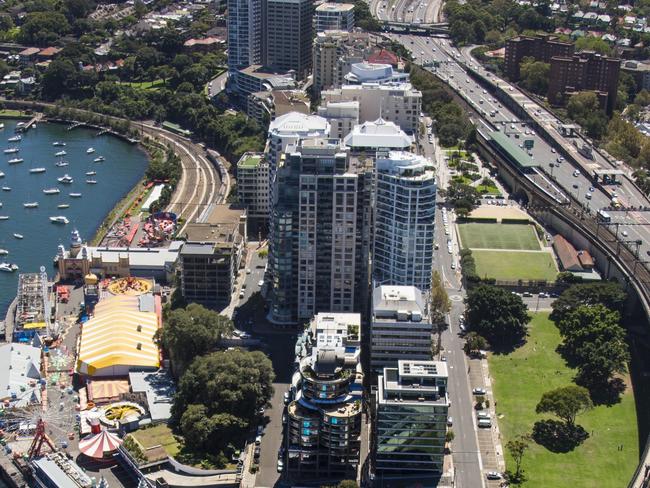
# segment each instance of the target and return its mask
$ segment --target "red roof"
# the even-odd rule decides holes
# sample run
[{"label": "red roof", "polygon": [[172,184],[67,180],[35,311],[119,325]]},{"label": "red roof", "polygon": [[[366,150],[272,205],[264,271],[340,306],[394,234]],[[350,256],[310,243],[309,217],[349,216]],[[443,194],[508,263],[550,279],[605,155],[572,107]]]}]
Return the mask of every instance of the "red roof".
[{"label": "red roof", "polygon": [[62,50],[61,48],[53,47],[49,47],[42,50],[38,53],[39,57],[49,57],[53,56],[57,54]]},{"label": "red roof", "polygon": [[399,57],[391,51],[385,49],[381,49],[378,51],[376,51],[368,57],[367,61],[370,63],[385,64],[397,65],[399,61]]},{"label": "red roof", "polygon": [[593,268],[594,264],[593,258],[587,250],[582,250],[578,252],[578,258],[580,262],[583,267],[588,269]]},{"label": "red roof", "polygon": [[571,271],[582,271],[582,266],[578,258],[578,254],[574,246],[570,243],[561,235],[554,236],[553,246],[564,270]]}]

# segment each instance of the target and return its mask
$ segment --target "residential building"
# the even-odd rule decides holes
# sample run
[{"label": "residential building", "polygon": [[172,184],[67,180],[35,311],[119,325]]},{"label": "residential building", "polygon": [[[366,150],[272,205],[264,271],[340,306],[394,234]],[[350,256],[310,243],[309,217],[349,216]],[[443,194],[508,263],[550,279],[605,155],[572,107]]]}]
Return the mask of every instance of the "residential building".
[{"label": "residential building", "polygon": [[262,31],[263,0],[227,0],[228,12],[227,20],[228,34],[228,72],[234,75],[236,71],[252,65],[263,63],[262,55],[263,43]]},{"label": "residential building", "polygon": [[265,158],[264,154],[254,153],[247,152],[243,154],[237,164],[237,192],[239,203],[247,207],[247,217],[250,219],[259,219],[267,222],[269,213],[269,194],[268,163]]},{"label": "residential building", "polygon": [[332,30],[351,31],[354,27],[354,5],[345,3],[334,3],[326,2],[320,4],[315,10],[314,20],[315,32],[322,32]]},{"label": "residential building", "polygon": [[269,267],[272,279],[270,320],[279,323],[291,323],[308,318],[321,311],[342,312],[360,311],[365,304],[368,284],[368,259],[370,248],[370,217],[369,206],[371,202],[372,168],[366,161],[356,161],[351,165],[346,151],[337,140],[319,139],[306,139],[287,149],[278,169],[274,187],[271,213]]},{"label": "residential building", "polygon": [[574,51],[574,47],[573,43],[560,41],[558,37],[553,35],[546,35],[544,36],[518,36],[507,40],[505,48],[505,59],[504,70],[507,77],[512,81],[518,81],[520,76],[520,64],[524,57],[531,57],[538,61],[550,63],[552,57],[556,56],[569,57],[573,55]]},{"label": "residential building", "polygon": [[330,130],[329,137],[336,139],[344,139],[359,123],[359,103],[355,101],[351,102],[333,102],[324,104],[318,107],[317,113],[328,121],[330,125]]},{"label": "residential building", "polygon": [[553,104],[563,104],[571,94],[582,91],[595,91],[601,102],[601,107],[611,114],[615,106],[618,89],[618,83],[621,63],[620,59],[607,57],[591,51],[584,51],[574,55],[565,57],[554,56],[551,60],[548,93],[548,99]]},{"label": "residential building", "polygon": [[630,60],[623,63],[621,70],[633,76],[636,82],[637,91],[646,90],[650,90],[650,63]]},{"label": "residential building", "polygon": [[433,327],[431,323],[427,296],[420,290],[413,286],[380,285],[373,289],[372,300],[372,310],[370,340],[371,344],[370,359],[371,368],[376,371],[380,371],[385,367],[396,367],[399,360],[430,360],[432,356],[432,341]]},{"label": "residential building", "polygon": [[336,89],[321,91],[322,103],[358,101],[360,109],[359,122],[374,121],[380,118],[386,121],[393,122],[408,134],[418,134],[422,100],[422,93],[416,89],[409,83],[363,83],[359,85],[346,85]]},{"label": "residential building", "polygon": [[313,42],[313,92],[318,95],[324,89],[340,87],[344,81],[344,77],[350,70],[352,64],[362,62],[371,52],[371,42],[368,32],[351,32],[336,30],[318,32]]},{"label": "residential building", "polygon": [[447,362],[438,361],[412,361],[400,360],[396,367],[384,368],[383,373],[378,378],[378,386],[375,398],[373,427],[375,436],[374,463],[378,480],[394,478],[402,480],[411,478],[419,480],[428,475],[436,475],[442,473],[445,441],[449,404],[447,392],[448,378]]},{"label": "residential building", "polygon": [[375,218],[373,257],[373,277],[378,283],[397,285],[411,285],[425,291],[430,289],[433,262],[436,191],[436,181],[432,162],[424,157],[411,153],[398,151],[392,151],[377,156],[376,164],[375,198],[374,202]]},{"label": "residential building", "polygon": [[199,303],[208,307],[224,307],[229,304],[245,247],[247,236],[246,226],[247,214],[245,210],[228,205],[215,205],[210,212],[202,216],[199,222],[186,225],[184,236],[186,240],[180,251],[181,277],[181,291],[186,301]]},{"label": "residential building", "polygon": [[380,84],[397,83],[406,83],[410,81],[409,73],[405,72],[395,71],[391,64],[375,63],[365,61],[360,63],[355,63],[351,65],[350,72],[344,76],[346,85],[356,85],[366,83],[376,83]]},{"label": "residential building", "polygon": [[293,486],[300,480],[328,480],[357,479],[361,446],[363,379],[360,361],[360,315],[353,313],[319,313],[314,317],[309,326],[296,343],[296,361],[297,371],[293,376],[291,391],[296,396],[287,407],[287,433],[285,437],[285,474]]},{"label": "residential building", "polygon": [[408,150],[414,142],[414,138],[406,133],[393,122],[388,122],[380,118],[372,122],[368,122],[355,126],[352,130],[344,139],[344,145],[349,148],[351,154],[365,154],[373,156],[379,151],[399,150],[404,151]]},{"label": "residential building", "polygon": [[297,86],[294,73],[280,71],[264,67],[256,64],[247,67],[230,74],[228,81],[230,90],[239,95],[246,97],[253,93],[265,91],[288,89],[293,89]]},{"label": "residential building", "polygon": [[277,69],[295,72],[297,80],[302,80],[311,74],[312,62],[313,19],[314,13],[314,0],[266,0],[266,64]]},{"label": "residential building", "polygon": [[267,126],[271,120],[291,112],[298,112],[307,115],[311,114],[310,102],[309,98],[305,92],[298,90],[274,90],[251,93],[248,97],[247,110],[247,115],[256,120],[261,126]]}]

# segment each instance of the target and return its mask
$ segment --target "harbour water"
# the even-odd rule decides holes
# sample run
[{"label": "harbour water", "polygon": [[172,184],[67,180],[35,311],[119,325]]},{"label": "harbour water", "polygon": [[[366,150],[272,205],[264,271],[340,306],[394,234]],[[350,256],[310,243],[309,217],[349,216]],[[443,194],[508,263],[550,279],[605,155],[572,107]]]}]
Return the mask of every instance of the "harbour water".
[{"label": "harbour water", "polygon": [[[64,124],[43,123],[23,134],[20,142],[6,141],[15,135],[14,130],[18,121],[0,120],[6,127],[0,131],[0,151],[15,146],[21,150],[13,155],[0,152],[0,172],[6,173],[0,180],[0,187],[10,187],[10,191],[0,190],[0,216],[8,216],[8,220],[0,220],[0,249],[8,249],[9,255],[0,257],[0,261],[18,264],[20,270],[14,273],[0,272],[0,319],[4,318],[8,306],[15,296],[18,276],[20,272],[35,272],[44,264],[49,273],[53,272],[52,262],[58,244],[68,245],[71,230],[77,228],[84,240],[91,238],[102,221],[115,205],[141,178],[147,166],[146,154],[137,146],[110,135],[96,136],[97,131],[80,127],[69,132]],[[50,222],[50,216],[64,216],[69,220],[69,224],[57,224]],[[59,183],[56,178],[69,174],[75,180],[70,184]],[[60,193],[52,195],[43,194],[43,189],[59,188]],[[23,208],[26,202],[38,202],[37,208]],[[24,162],[13,164],[7,163],[12,158],[23,158]],[[32,168],[46,168],[44,173],[29,173]],[[68,166],[56,166],[60,159],[68,162]],[[66,146],[53,146],[54,141],[65,142]],[[60,157],[54,156],[58,151],[65,151],[67,155]],[[81,197],[73,198],[69,193],[81,193]],[[100,156],[106,159],[102,162],[93,162]],[[86,153],[89,147],[96,149],[93,153]],[[17,239],[14,234],[21,234],[23,239]],[[92,178],[97,184],[87,184]],[[68,208],[57,208],[66,203]],[[87,176],[87,171],[97,173]]]}]

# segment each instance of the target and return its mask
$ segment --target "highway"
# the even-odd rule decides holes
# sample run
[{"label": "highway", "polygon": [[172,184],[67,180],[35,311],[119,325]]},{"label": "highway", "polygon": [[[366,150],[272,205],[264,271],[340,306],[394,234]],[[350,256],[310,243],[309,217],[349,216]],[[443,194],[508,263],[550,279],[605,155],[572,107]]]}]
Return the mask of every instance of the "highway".
[{"label": "highway", "polygon": [[442,0],[432,0],[428,2],[425,0],[370,0],[370,11],[380,20],[402,22],[406,22],[414,24],[426,24],[438,22],[439,17],[442,4]]},{"label": "highway", "polygon": [[[580,155],[570,139],[562,137],[555,129],[558,121],[551,113],[523,95],[517,88],[482,69],[470,55],[468,49],[459,50],[452,46],[448,39],[411,35],[387,34],[393,39],[398,41],[408,48],[417,63],[425,66],[453,88],[481,115],[473,120],[485,134],[496,129],[505,134],[523,150],[523,140],[532,138],[534,146],[529,153],[532,160],[540,164],[533,180],[562,202],[568,194],[582,204],[585,211],[595,215],[596,210],[605,209],[612,217],[612,221],[618,224],[619,237],[636,252],[636,241],[641,241],[639,253],[650,257],[650,211],[638,209],[650,207],[647,197],[629,180],[623,177],[620,184],[594,184],[590,171],[597,168],[614,168],[615,166],[598,153],[594,153],[594,160],[589,160]],[[494,97],[489,86],[481,86],[467,73],[464,64],[482,74],[495,88],[499,87],[522,104],[536,121],[554,133],[555,138],[552,146],[533,131],[530,123],[522,120]],[[615,210],[611,208],[614,195],[626,207],[635,207],[635,211]],[[558,162],[562,151],[568,152],[579,161],[575,167],[568,159]],[[432,66],[434,62],[439,63],[437,68]]]}]

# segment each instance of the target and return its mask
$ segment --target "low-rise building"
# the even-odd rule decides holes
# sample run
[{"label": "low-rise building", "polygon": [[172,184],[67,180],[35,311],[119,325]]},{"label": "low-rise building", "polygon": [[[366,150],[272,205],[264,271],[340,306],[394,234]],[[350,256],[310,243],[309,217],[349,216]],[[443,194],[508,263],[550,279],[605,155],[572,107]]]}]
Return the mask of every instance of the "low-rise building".
[{"label": "low-rise building", "polygon": [[378,386],[374,401],[374,417],[373,428],[375,436],[374,463],[378,479],[404,479],[415,478],[420,479],[424,476],[442,473],[449,403],[447,392],[448,374],[447,363],[440,361],[412,361],[400,360],[396,367],[384,368],[382,373],[378,378]]},{"label": "low-rise building", "polygon": [[261,219],[267,222],[269,215],[269,187],[268,164],[265,158],[264,154],[247,152],[243,154],[237,164],[237,190],[239,202],[247,207],[248,219]]},{"label": "low-rise building", "polygon": [[433,327],[431,323],[429,307],[426,298],[420,290],[413,286],[380,285],[374,289],[372,297],[372,310],[370,338],[371,345],[370,362],[372,369],[378,371],[385,367],[395,367],[400,360],[425,361],[432,359],[432,339]]},{"label": "low-rise building", "polygon": [[330,125],[330,130],[329,137],[343,140],[359,123],[359,103],[355,101],[350,102],[332,102],[326,103],[318,107],[317,113],[328,121]]},{"label": "low-rise building", "polygon": [[41,356],[40,338],[36,335],[30,343],[5,343],[0,346],[0,392],[0,401],[13,407],[26,407],[32,404],[40,402]]},{"label": "low-rise building", "polygon": [[321,91],[322,103],[358,101],[360,110],[359,115],[359,122],[373,121],[380,118],[394,123],[409,134],[418,134],[422,99],[422,93],[409,83],[399,82],[401,83],[365,83],[353,85],[345,85],[340,88]]},{"label": "low-rise building", "polygon": [[331,30],[351,31],[354,27],[355,23],[354,14],[354,5],[346,3],[335,3],[325,2],[316,7],[314,15],[314,24],[316,32],[321,32]]},{"label": "low-rise building", "polygon": [[181,290],[184,298],[189,302],[196,302],[208,307],[224,307],[229,304],[247,240],[247,215],[246,210],[226,205],[216,205],[198,222],[187,225],[184,236],[186,240],[180,251],[181,281]]},{"label": "low-rise building", "polygon": [[414,141],[413,137],[407,134],[398,126],[394,123],[380,118],[371,122],[365,122],[354,127],[350,133],[344,139],[344,145],[350,149],[351,154],[355,155],[364,153],[372,157],[376,155],[377,151],[388,151],[393,150],[406,151],[410,148]]},{"label": "low-rise building", "polygon": [[360,315],[352,313],[319,313],[313,319],[309,327],[298,340],[296,344],[297,371],[292,380],[291,390],[296,396],[287,406],[288,424],[283,458],[288,479],[294,483],[298,480],[324,480],[357,479],[361,446],[363,379],[360,361]]},{"label": "low-rise building", "polygon": [[296,112],[308,115],[311,113],[309,98],[305,92],[298,90],[274,90],[253,93],[248,96],[247,107],[247,115],[255,120],[262,126],[267,126],[271,120],[275,118],[291,112]]}]

